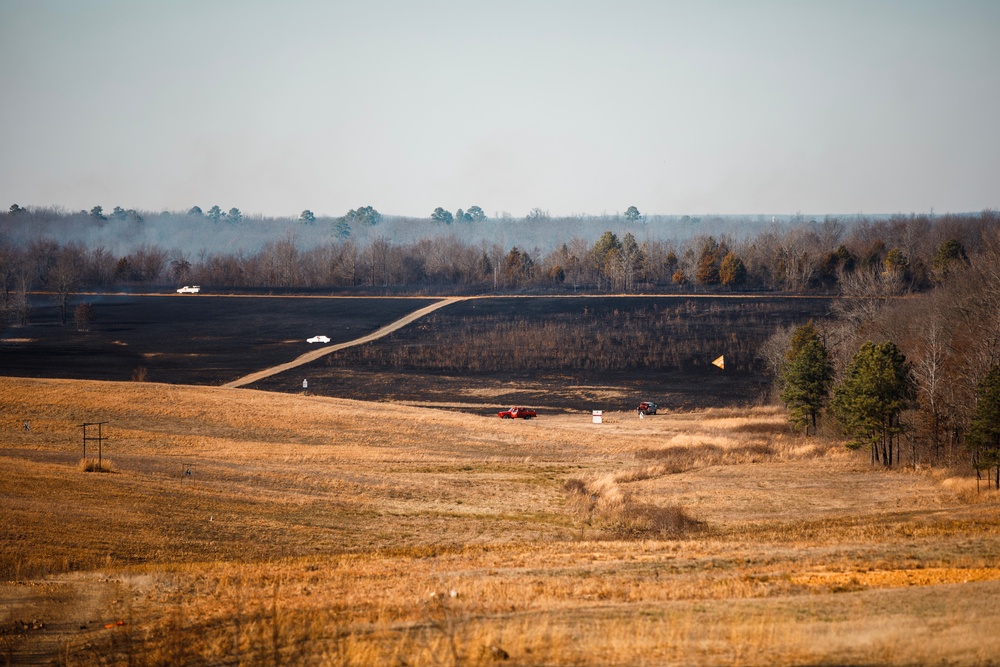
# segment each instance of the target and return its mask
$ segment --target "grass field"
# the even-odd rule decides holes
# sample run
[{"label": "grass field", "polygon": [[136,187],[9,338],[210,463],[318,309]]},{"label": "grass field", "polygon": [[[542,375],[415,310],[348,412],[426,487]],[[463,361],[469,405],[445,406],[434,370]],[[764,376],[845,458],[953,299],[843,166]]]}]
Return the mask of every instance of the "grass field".
[{"label": "grass field", "polygon": [[[638,418],[632,412],[610,413],[596,426],[587,413],[545,412],[528,422],[402,405],[221,388],[0,377],[0,617],[0,659],[12,664],[218,665],[735,664],[992,664],[1000,653],[996,624],[1000,586],[1000,499],[953,473],[871,469],[866,454],[850,454],[834,443],[790,434],[782,412],[772,408],[709,410]],[[81,423],[107,420],[101,458],[111,472],[84,472]]]}]

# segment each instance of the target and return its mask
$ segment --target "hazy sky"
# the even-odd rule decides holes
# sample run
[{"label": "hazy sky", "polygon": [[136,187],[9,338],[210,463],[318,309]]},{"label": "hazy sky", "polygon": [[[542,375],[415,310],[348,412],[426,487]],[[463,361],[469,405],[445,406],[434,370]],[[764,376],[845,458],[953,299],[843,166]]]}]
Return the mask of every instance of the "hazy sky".
[{"label": "hazy sky", "polygon": [[0,0],[0,205],[126,208],[154,211],[219,206],[268,215],[337,215],[368,204],[385,214],[428,216],[436,206],[524,214],[538,206],[554,215],[614,213],[633,205],[648,214],[763,213],[870,213],[971,211],[1000,207],[1000,1],[641,1],[295,1]]}]

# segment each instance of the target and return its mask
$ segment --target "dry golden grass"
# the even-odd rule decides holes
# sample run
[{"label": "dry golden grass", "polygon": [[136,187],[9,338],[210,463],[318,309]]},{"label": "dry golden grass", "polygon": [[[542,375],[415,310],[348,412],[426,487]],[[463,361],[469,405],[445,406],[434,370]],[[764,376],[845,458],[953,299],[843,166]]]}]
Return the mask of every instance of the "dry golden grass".
[{"label": "dry golden grass", "polygon": [[[781,411],[770,408],[659,415],[641,420],[631,413],[608,414],[603,425],[591,425],[589,414],[546,416],[525,423],[415,407],[215,388],[0,378],[0,581],[0,652],[7,659],[79,664],[395,664],[984,664],[997,656],[995,600],[1000,590],[1000,500],[953,473],[877,470],[833,442],[792,435]],[[82,421],[105,421],[113,475],[81,472]]]}]

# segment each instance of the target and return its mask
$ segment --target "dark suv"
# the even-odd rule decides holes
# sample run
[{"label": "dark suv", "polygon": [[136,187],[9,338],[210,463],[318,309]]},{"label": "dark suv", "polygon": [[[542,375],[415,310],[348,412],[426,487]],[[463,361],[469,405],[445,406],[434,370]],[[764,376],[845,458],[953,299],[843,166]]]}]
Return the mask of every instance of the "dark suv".
[{"label": "dark suv", "polygon": [[645,401],[640,403],[637,409],[637,413],[640,415],[655,415],[657,412],[657,405],[654,403]]}]

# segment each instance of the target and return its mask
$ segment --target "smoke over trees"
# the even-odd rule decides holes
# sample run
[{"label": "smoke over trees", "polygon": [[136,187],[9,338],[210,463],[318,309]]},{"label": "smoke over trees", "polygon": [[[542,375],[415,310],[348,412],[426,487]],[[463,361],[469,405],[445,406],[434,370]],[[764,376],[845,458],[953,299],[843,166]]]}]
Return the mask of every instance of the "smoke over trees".
[{"label": "smoke over trees", "polygon": [[[701,218],[638,215],[638,208],[615,216],[553,218],[537,207],[524,218],[488,218],[479,206],[471,206],[458,217],[440,207],[426,218],[385,217],[371,206],[362,206],[336,218],[318,216],[308,209],[287,218],[266,218],[213,204],[206,213],[197,205],[182,213],[142,213],[116,205],[110,217],[99,204],[87,212],[69,213],[53,209],[28,209],[15,205],[0,215],[0,242],[14,258],[4,270],[7,293],[13,288],[12,272],[25,273],[22,282],[38,287],[55,284],[97,288],[150,286],[191,281],[220,288],[284,287],[291,288],[383,287],[404,290],[437,286],[464,290],[565,288],[623,292],[732,289],[763,291],[847,293],[857,305],[847,317],[872,319],[871,312],[901,293],[928,291],[962,269],[983,246],[983,233],[997,216],[990,210],[977,215],[770,221],[759,218]],[[53,261],[72,244],[80,276],[67,283],[68,265],[60,266],[61,279],[50,276]],[[507,256],[513,248],[530,261],[531,269],[505,270]],[[277,269],[276,261],[296,264]]]}]

